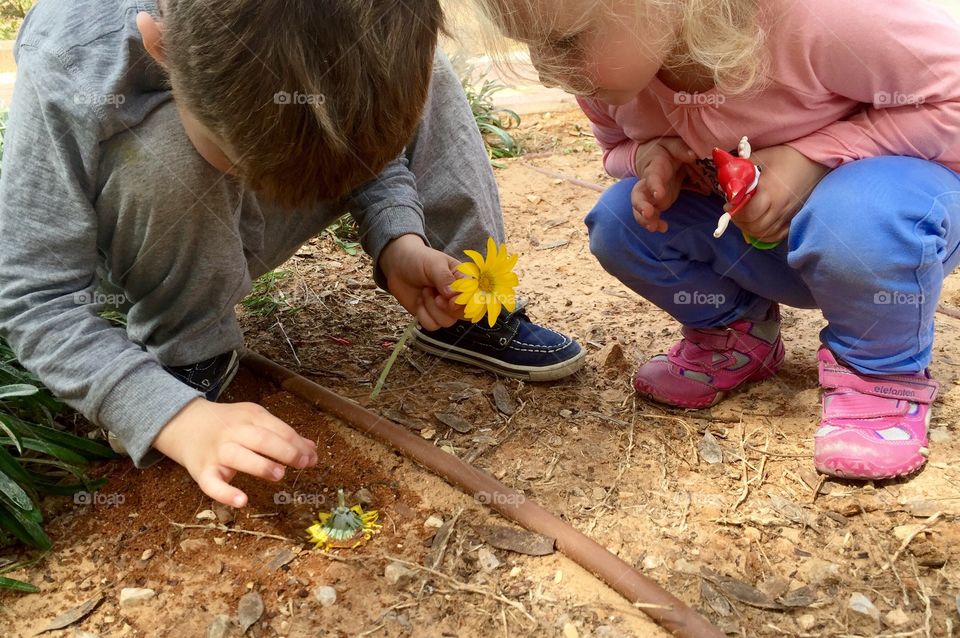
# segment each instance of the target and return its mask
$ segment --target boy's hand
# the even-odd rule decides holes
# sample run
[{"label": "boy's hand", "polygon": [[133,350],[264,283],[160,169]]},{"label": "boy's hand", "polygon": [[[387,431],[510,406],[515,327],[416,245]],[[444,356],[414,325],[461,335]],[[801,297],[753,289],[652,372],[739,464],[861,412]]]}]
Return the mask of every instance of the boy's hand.
[{"label": "boy's hand", "polygon": [[247,502],[246,494],[229,483],[239,471],[270,481],[278,481],[283,478],[287,466],[301,469],[317,464],[316,443],[298,435],[290,426],[273,416],[263,407],[253,403],[219,404],[198,398],[187,405],[164,427],[154,441],[153,447],[186,468],[203,492],[218,502],[235,507],[243,507]]},{"label": "boy's hand", "polygon": [[752,199],[734,218],[734,223],[741,229],[760,241],[774,243],[783,241],[787,237],[792,220],[803,206],[812,191],[830,169],[811,160],[791,147],[780,145],[753,152],[753,159],[763,170],[759,185]]},{"label": "boy's hand", "polygon": [[450,326],[463,318],[463,307],[452,301],[458,294],[449,287],[457,277],[456,268],[461,264],[457,260],[441,252],[428,247],[418,235],[404,235],[389,243],[381,254],[379,263],[387,279],[388,289],[405,309],[413,315],[426,330],[431,331]]},{"label": "boy's hand", "polygon": [[660,218],[661,214],[676,203],[684,178],[683,166],[695,163],[696,155],[680,137],[666,137],[640,146],[635,157],[636,173],[640,181],[633,189],[632,198],[635,219],[642,227],[651,232],[667,232],[668,223]]}]

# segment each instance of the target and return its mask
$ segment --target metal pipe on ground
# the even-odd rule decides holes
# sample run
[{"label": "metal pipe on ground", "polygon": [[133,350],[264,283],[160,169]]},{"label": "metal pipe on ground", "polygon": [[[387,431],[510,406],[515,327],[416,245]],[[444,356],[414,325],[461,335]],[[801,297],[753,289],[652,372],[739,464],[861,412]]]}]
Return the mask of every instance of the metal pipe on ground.
[{"label": "metal pipe on ground", "polygon": [[504,485],[489,474],[445,452],[394,422],[387,420],[258,354],[250,352],[244,358],[244,364],[255,373],[273,382],[282,389],[306,401],[316,408],[335,416],[360,432],[398,451],[490,507],[505,517],[529,530],[555,539],[559,551],[603,581],[668,631],[681,638],[723,638],[725,634],[681,601],[602,546],[518,492]]}]

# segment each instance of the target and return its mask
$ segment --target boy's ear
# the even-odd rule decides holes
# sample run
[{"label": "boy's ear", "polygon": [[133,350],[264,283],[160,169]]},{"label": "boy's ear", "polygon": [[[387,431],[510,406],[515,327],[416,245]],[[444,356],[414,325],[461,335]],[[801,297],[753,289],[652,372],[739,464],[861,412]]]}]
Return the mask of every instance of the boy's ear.
[{"label": "boy's ear", "polygon": [[143,40],[145,48],[149,55],[161,65],[165,65],[166,60],[166,56],[163,44],[161,25],[148,12],[140,12],[137,16],[136,23]]}]

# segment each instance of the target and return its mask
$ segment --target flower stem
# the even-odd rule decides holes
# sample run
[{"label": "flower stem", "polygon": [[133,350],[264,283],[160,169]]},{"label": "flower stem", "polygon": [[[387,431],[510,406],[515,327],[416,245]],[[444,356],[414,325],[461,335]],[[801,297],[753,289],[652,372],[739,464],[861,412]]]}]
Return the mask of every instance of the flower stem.
[{"label": "flower stem", "polygon": [[371,401],[377,399],[389,374],[399,355],[411,335],[417,324],[417,320],[415,319],[407,325],[400,339],[395,346],[370,396]]}]

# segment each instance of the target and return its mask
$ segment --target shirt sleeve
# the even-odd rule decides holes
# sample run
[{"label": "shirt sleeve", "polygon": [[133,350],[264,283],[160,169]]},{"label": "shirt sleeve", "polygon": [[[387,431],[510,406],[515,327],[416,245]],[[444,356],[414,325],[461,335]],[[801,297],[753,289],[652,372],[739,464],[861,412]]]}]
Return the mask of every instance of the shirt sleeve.
[{"label": "shirt sleeve", "polygon": [[826,90],[861,103],[862,107],[847,118],[788,144],[811,159],[831,168],[859,159],[887,155],[903,155],[947,163],[960,163],[960,26],[945,12],[923,0],[892,0],[887,2],[865,3],[854,0],[832,0],[811,4],[807,21],[814,35],[808,43],[810,70]]},{"label": "shirt sleeve", "polygon": [[596,100],[585,98],[577,98],[581,108],[591,122],[594,135],[604,154],[603,158],[604,168],[610,176],[620,179],[628,177],[636,177],[636,153],[641,143],[629,138],[618,123],[612,118]]},{"label": "shirt sleeve", "polygon": [[95,118],[78,104],[78,85],[55,56],[23,48],[20,53],[18,73],[5,138],[0,193],[0,337],[7,339],[19,361],[66,403],[118,436],[137,467],[146,467],[163,457],[150,446],[161,429],[189,402],[201,395],[166,372],[155,358],[129,339],[125,332],[99,317],[96,301],[97,219],[92,203],[99,143]]},{"label": "shirt sleeve", "polygon": [[374,278],[379,285],[386,290],[386,278],[378,263],[383,250],[391,241],[407,234],[418,235],[429,245],[426,237],[423,208],[419,198],[415,177],[409,168],[405,153],[386,167],[377,178],[354,191],[347,199],[346,207],[359,224],[361,244],[366,252],[372,257],[374,264]]}]

